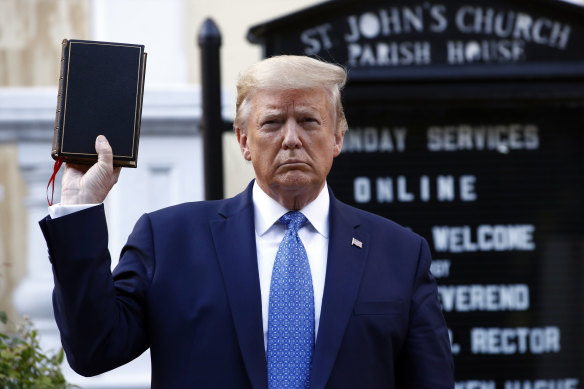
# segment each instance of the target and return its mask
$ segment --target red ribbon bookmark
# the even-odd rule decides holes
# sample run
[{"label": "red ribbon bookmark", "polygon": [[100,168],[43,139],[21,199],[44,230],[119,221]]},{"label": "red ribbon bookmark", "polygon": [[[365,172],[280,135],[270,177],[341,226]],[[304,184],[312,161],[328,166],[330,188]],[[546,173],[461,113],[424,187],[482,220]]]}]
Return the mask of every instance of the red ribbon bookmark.
[{"label": "red ribbon bookmark", "polygon": [[[47,188],[47,199],[49,206],[52,206],[53,204],[54,191],[54,187],[56,176],[61,167],[64,162],[64,157],[58,157],[55,162],[54,166],[54,170],[52,175],[48,183]],[[51,196],[50,201],[49,198],[48,193],[50,185],[52,185]]]}]

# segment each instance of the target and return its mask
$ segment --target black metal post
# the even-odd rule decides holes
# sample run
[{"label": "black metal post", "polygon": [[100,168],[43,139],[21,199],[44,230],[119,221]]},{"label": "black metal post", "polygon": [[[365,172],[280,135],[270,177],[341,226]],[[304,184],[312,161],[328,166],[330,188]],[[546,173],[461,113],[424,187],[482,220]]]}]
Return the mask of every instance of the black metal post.
[{"label": "black metal post", "polygon": [[203,138],[204,162],[205,200],[223,199],[223,188],[222,130],[221,99],[220,70],[220,56],[219,51],[221,44],[221,35],[216,23],[210,18],[206,18],[199,32],[198,41],[201,52],[202,115],[201,126]]}]

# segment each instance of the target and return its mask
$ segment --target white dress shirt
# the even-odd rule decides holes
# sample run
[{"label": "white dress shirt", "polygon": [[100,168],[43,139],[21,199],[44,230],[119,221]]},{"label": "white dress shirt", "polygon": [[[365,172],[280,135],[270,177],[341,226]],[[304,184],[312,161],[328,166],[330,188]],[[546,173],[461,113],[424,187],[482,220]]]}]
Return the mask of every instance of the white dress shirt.
[{"label": "white dress shirt", "polygon": [[[254,213],[256,245],[262,304],[262,312],[264,339],[264,345],[267,349],[267,341],[269,309],[269,296],[272,272],[277,251],[287,229],[278,219],[289,211],[270,197],[254,182],[252,196],[254,207]],[[324,187],[315,200],[299,211],[309,220],[299,231],[298,234],[305,248],[308,258],[312,277],[314,293],[315,337],[317,336],[324,288],[328,250],[329,232],[329,225],[328,221],[330,200],[326,183]]]},{"label": "white dress shirt", "polygon": [[[289,211],[270,197],[254,182],[252,196],[254,207],[254,214],[256,245],[261,295],[263,331],[264,335],[264,346],[267,350],[267,340],[269,309],[269,296],[272,272],[277,252],[286,230],[286,228],[278,219]],[[328,250],[329,232],[329,225],[328,221],[330,200],[326,183],[324,187],[319,194],[316,199],[300,210],[309,221],[298,232],[307,254],[312,277],[314,293],[315,323],[315,339],[318,332],[319,323],[325,279]],[[56,204],[49,207],[49,216],[53,219],[94,206],[97,204],[65,205]]]},{"label": "white dress shirt", "polygon": [[86,204],[66,205],[62,205],[59,203],[48,207],[48,212],[51,219],[55,219],[69,214],[87,209],[91,207],[99,205],[100,204]]}]

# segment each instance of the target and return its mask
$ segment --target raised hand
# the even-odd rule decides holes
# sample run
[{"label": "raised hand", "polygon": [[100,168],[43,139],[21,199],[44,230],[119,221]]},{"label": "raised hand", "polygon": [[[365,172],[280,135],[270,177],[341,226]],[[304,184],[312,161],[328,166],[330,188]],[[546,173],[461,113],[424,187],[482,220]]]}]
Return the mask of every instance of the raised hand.
[{"label": "raised hand", "polygon": [[77,164],[66,164],[66,168],[62,179],[61,194],[61,199],[60,203],[63,205],[84,204],[98,204],[104,201],[107,195],[117,181],[120,173],[121,167],[113,168],[113,154],[112,149],[105,136],[100,135],[96,138],[95,147],[98,156],[98,160],[93,166]]}]

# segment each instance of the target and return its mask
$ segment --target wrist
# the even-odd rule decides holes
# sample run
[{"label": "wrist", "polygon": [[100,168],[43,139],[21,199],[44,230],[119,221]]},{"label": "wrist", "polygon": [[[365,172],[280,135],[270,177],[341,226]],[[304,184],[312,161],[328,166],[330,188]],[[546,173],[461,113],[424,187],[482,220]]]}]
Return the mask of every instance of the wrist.
[{"label": "wrist", "polygon": [[70,205],[94,205],[102,203],[104,201],[100,201],[93,196],[89,196],[82,191],[78,190],[62,190],[60,204],[69,206]]}]

